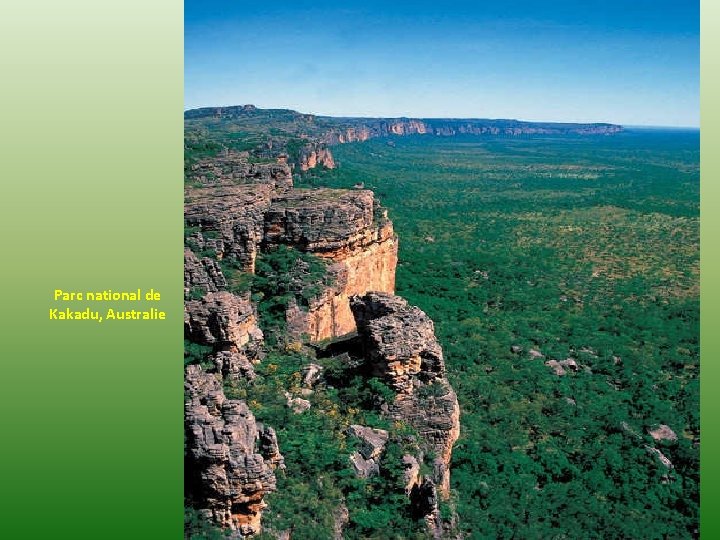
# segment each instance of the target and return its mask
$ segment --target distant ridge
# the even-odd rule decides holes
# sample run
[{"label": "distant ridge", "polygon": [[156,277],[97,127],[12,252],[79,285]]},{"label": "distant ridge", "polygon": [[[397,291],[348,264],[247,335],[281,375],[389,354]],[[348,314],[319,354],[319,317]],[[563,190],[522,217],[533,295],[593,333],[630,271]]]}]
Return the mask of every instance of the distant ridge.
[{"label": "distant ridge", "polygon": [[213,119],[219,121],[247,120],[280,122],[285,131],[294,124],[297,132],[316,136],[325,143],[333,144],[393,135],[428,134],[443,136],[452,136],[457,134],[504,135],[553,134],[557,135],[572,134],[584,135],[611,134],[623,131],[622,125],[607,123],[581,123],[533,122],[510,119],[447,118],[421,118],[399,117],[391,118],[369,117],[337,117],[302,113],[288,109],[260,109],[251,104],[225,107],[206,107],[185,111],[185,120]]},{"label": "distant ridge", "polygon": [[[336,117],[307,114],[287,109],[260,109],[251,104],[226,107],[208,107],[185,111],[186,178],[198,180],[204,174],[197,174],[203,169],[197,161],[232,152],[248,152],[252,159],[270,161],[285,160],[303,172],[317,167],[334,168],[335,164],[331,149],[333,145],[366,141],[370,139],[415,135],[446,137],[465,135],[505,137],[532,136],[609,136],[624,130],[622,126],[608,123],[570,123],[530,122],[508,119],[379,118]],[[231,163],[236,157],[229,156]]]}]

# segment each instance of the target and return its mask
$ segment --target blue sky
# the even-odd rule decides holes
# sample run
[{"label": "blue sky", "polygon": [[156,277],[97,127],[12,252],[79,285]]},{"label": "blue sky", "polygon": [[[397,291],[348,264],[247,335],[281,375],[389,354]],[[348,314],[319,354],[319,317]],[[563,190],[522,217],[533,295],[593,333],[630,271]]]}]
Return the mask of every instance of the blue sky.
[{"label": "blue sky", "polygon": [[691,0],[482,1],[346,2],[295,2],[200,1],[188,0],[185,4],[185,108],[252,103],[263,108],[288,108],[311,113],[344,116],[385,116],[509,118],[539,121],[604,121],[632,125],[699,126],[699,2]]}]

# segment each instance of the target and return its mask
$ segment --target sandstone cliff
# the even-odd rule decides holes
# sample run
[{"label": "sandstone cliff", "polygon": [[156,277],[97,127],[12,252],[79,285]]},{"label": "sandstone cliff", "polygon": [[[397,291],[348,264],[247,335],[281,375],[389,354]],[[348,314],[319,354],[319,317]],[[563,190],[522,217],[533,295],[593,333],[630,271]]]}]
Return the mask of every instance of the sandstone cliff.
[{"label": "sandstone cliff", "polygon": [[[348,333],[356,329],[349,305],[349,296],[375,289],[393,291],[398,248],[391,223],[375,203],[372,191],[292,190],[292,179],[286,163],[259,167],[248,164],[246,155],[232,154],[194,167],[198,186],[186,190],[185,309],[185,336],[188,341],[211,348],[206,360],[212,367],[209,373],[198,366],[189,366],[186,375],[186,456],[189,501],[210,521],[243,537],[259,531],[265,494],[275,489],[274,467],[282,466],[283,460],[274,430],[257,425],[245,402],[225,398],[220,380],[255,379],[254,365],[262,358],[263,334],[259,327],[257,312],[248,292],[229,292],[230,276],[222,271],[226,262],[239,271],[253,274],[258,253],[284,244],[328,260],[334,280],[308,308],[288,305],[289,332],[308,335],[316,341]],[[311,159],[332,160],[330,153]]]},{"label": "sandstone cliff", "polygon": [[326,291],[305,310],[295,305],[289,306],[287,317],[292,333],[308,334],[314,342],[339,336],[356,330],[349,304],[349,296],[372,291],[394,292],[397,257],[397,239],[394,234],[392,224],[369,190],[289,189],[284,184],[279,188],[268,181],[255,184],[229,184],[187,189],[184,219],[190,231],[186,240],[195,250],[207,254],[203,258],[186,251],[186,279],[196,280],[185,288],[199,287],[203,292],[214,292],[222,288],[222,276],[218,274],[217,260],[225,259],[236,261],[240,270],[253,274],[258,253],[285,244],[329,261],[336,285]]},{"label": "sandstone cliff", "polygon": [[256,310],[251,302],[249,292],[242,296],[235,295],[225,291],[205,294],[200,300],[186,300],[185,305],[185,335],[194,342],[211,345],[219,349],[230,349],[243,350],[261,343],[263,338],[262,332],[258,326]]},{"label": "sandstone cliff", "polygon": [[397,263],[397,241],[391,223],[384,212],[378,209],[371,190],[323,190],[292,190],[276,197],[266,215],[265,228],[265,241],[266,245],[287,244],[325,259],[331,263],[331,271],[335,276],[335,286],[310,305],[306,312],[292,305],[287,315],[294,333],[306,333],[316,342],[355,331],[355,322],[350,310],[349,297],[371,291],[393,292],[395,285],[395,271]]},{"label": "sandstone cliff", "polygon": [[355,317],[365,356],[374,374],[384,378],[397,393],[395,401],[390,405],[389,416],[404,421],[416,429],[422,440],[421,449],[434,455],[433,474],[431,478],[443,496],[447,496],[449,492],[449,464],[453,446],[459,435],[459,407],[455,393],[446,378],[445,367],[442,350],[435,336],[433,321],[419,308],[408,305],[406,300],[390,294],[373,292],[363,296],[356,296],[351,299],[351,308]]},{"label": "sandstone cliff", "polygon": [[334,159],[330,150],[325,144],[319,143],[309,143],[300,150],[299,157],[299,166],[302,171],[306,171],[314,168],[318,166],[322,166],[329,169],[335,169],[335,164]]},{"label": "sandstone cliff", "polygon": [[277,488],[273,469],[284,466],[273,429],[257,424],[253,415],[243,401],[226,399],[217,375],[206,373],[198,366],[188,366],[185,377],[186,495],[208,520],[241,536],[245,536],[259,532],[261,527],[261,511],[265,507],[264,496]]},{"label": "sandstone cliff", "polygon": [[580,124],[538,123],[509,120],[441,119],[371,119],[357,118],[353,119],[328,119],[329,127],[320,137],[322,141],[328,144],[340,144],[352,142],[361,142],[371,138],[423,134],[448,137],[458,135],[498,135],[509,136],[532,135],[566,135],[570,134],[581,135],[613,134],[622,131],[622,127],[610,124]]},{"label": "sandstone cliff", "polygon": [[272,186],[267,184],[254,185],[226,185],[186,190],[185,217],[186,226],[192,229],[188,241],[196,250],[211,254],[216,259],[235,259],[242,269],[253,273],[259,245],[263,238],[264,214],[270,206],[273,190]]},{"label": "sandstone cliff", "polygon": [[[531,122],[508,119],[444,118],[381,118],[317,116],[284,109],[259,109],[251,105],[226,107],[203,108],[185,111],[186,133],[191,134],[190,140],[203,140],[209,131],[225,133],[226,137],[216,137],[212,140],[226,149],[214,158],[202,158],[186,167],[186,180],[198,184],[213,184],[219,181],[241,183],[253,177],[281,185],[289,178],[288,157],[293,167],[304,172],[320,166],[334,169],[335,163],[329,145],[360,142],[379,137],[418,135],[450,137],[460,135],[482,135],[510,137],[540,135],[610,135],[623,131],[623,126],[606,123],[571,123]],[[258,159],[281,159],[279,164],[251,165],[244,162],[251,154]],[[227,149],[235,146],[240,133],[250,134],[242,148],[254,147],[249,151],[239,152]]]},{"label": "sandstone cliff", "polygon": [[190,166],[188,180],[202,185],[237,184],[267,184],[275,188],[287,188],[292,187],[292,173],[288,164],[281,159],[274,163],[252,163],[249,159],[251,155],[247,152],[232,152],[226,150],[219,155],[211,158],[202,159]]},{"label": "sandstone cliff", "polygon": [[[413,451],[402,457],[405,468],[405,490],[415,515],[425,518],[436,537],[440,532],[438,497],[448,497],[450,455],[459,431],[457,399],[446,378],[442,352],[434,334],[433,322],[420,310],[394,295],[398,244],[391,222],[370,190],[294,189],[286,154],[279,153],[277,163],[252,164],[249,153],[225,152],[214,159],[200,160],[191,165],[192,183],[186,190],[185,309],[185,338],[205,348],[202,364],[186,367],[186,481],[188,502],[210,521],[240,537],[259,532],[266,494],[276,489],[274,469],[284,467],[282,444],[272,428],[260,425],[244,401],[226,398],[222,385],[263,380],[256,372],[267,348],[260,325],[257,307],[249,291],[236,286],[237,274],[251,275],[262,268],[257,259],[286,246],[324,260],[329,278],[303,305],[291,298],[286,308],[286,334],[298,341],[306,335],[311,343],[336,338],[357,330],[371,375],[381,377],[397,394],[383,414],[414,429]],[[388,432],[354,424],[348,435],[362,440],[352,464],[366,478],[378,472]],[[300,149],[300,169],[335,166],[326,142],[316,140]],[[423,122],[391,123],[381,128],[390,134],[425,133]],[[342,137],[379,136],[385,132],[362,127]],[[322,367],[312,364],[314,384],[321,380]],[[245,107],[236,114],[253,115],[257,111]],[[297,261],[297,274],[303,274],[302,261]],[[310,382],[302,395],[313,394]],[[315,117],[303,117],[302,121],[315,123]]]}]

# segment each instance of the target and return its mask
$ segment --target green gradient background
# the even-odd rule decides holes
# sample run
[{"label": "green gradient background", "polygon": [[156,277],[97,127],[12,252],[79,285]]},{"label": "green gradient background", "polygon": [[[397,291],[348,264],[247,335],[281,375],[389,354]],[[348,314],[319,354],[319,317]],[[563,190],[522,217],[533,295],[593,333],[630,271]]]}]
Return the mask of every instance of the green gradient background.
[{"label": "green gradient background", "polygon": [[[35,1],[3,3],[0,9],[0,172],[0,233],[2,237],[0,346],[0,537],[10,539],[40,538],[105,539],[182,538],[182,266],[183,6],[181,1]],[[98,323],[48,321],[52,290],[131,289],[153,287],[164,295],[158,307],[168,312],[167,321]]]},{"label": "green gradient background", "polygon": [[[180,367],[182,344],[182,1],[35,1],[3,3],[0,9],[0,105],[0,230],[2,241],[0,317],[0,538],[155,539],[182,538],[182,375]],[[720,3],[703,0],[702,9],[702,537],[720,539],[720,429],[720,363],[720,300],[718,277],[720,270],[720,183],[720,104],[720,61]],[[104,323],[51,323],[47,317],[53,289],[138,289],[161,290],[168,321]]]},{"label": "green gradient background", "polygon": [[720,157],[720,72],[718,68],[720,64],[720,2],[712,0],[702,0],[701,7],[701,336],[701,538],[706,539],[720,538],[720,358],[720,271]]}]

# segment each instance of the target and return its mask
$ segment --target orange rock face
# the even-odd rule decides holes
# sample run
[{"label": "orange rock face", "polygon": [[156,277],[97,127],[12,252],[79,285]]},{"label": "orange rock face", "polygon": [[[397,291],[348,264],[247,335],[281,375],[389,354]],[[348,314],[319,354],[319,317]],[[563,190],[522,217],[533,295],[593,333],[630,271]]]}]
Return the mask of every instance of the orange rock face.
[{"label": "orange rock face", "polygon": [[330,289],[305,312],[295,306],[290,308],[287,315],[289,326],[309,335],[312,341],[317,342],[345,335],[356,330],[355,320],[350,309],[349,297],[359,295],[372,291],[394,293],[398,244],[393,232],[392,225],[388,223],[366,244],[361,245],[352,250],[340,250],[322,256],[335,262],[333,271],[342,278],[336,287]]},{"label": "orange rock face", "polygon": [[[355,322],[349,307],[349,297],[371,291],[394,293],[398,243],[392,225],[385,212],[378,207],[371,190],[304,189],[288,189],[274,190],[273,186],[264,183],[255,185],[221,185],[188,191],[185,211],[186,223],[198,229],[189,239],[200,249],[212,252],[219,259],[230,257],[236,260],[245,272],[254,272],[255,260],[261,245],[267,247],[287,245],[327,260],[336,278],[334,286],[328,289],[305,310],[291,304],[288,310],[287,319],[292,333],[309,335],[312,341],[319,341],[344,335],[355,330]],[[208,266],[212,261],[206,258],[203,262],[190,254],[192,265],[188,265],[187,272],[198,274],[202,265]],[[201,284],[204,290],[211,291],[210,277]]]},{"label": "orange rock face", "polygon": [[307,334],[315,342],[344,335],[355,331],[355,323],[349,304],[350,296],[376,291],[394,293],[398,243],[392,225],[383,211],[378,211],[372,192],[367,190],[303,190],[297,189],[283,194],[274,199],[265,221],[265,239],[267,243],[288,244],[331,262],[330,270],[336,277],[335,285],[329,289],[305,311],[292,304],[287,314],[288,325],[295,334]]},{"label": "orange rock face", "polygon": [[329,169],[335,169],[335,164],[334,159],[330,150],[325,145],[315,144],[311,144],[302,149],[300,156],[300,167],[303,172],[321,165]]}]

